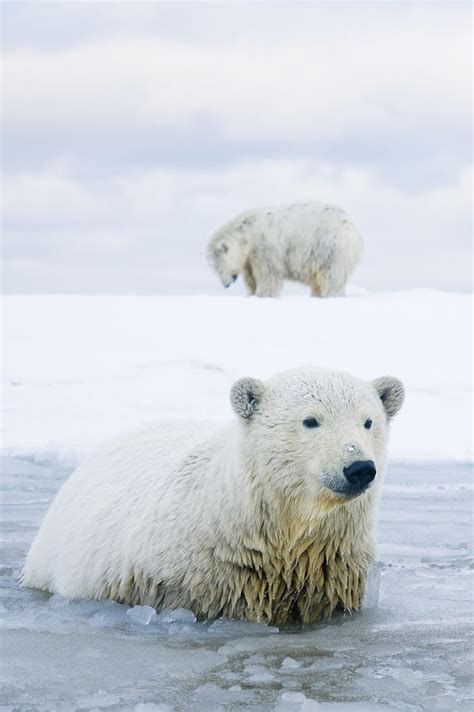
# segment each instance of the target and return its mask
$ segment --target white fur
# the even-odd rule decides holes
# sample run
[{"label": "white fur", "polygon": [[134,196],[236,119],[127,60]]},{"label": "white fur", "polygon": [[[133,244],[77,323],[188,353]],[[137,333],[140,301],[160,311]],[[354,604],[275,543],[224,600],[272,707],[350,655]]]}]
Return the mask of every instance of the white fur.
[{"label": "white fur", "polygon": [[241,273],[250,294],[262,297],[277,297],[285,279],[309,284],[313,296],[325,297],[343,294],[348,280],[361,259],[363,248],[362,237],[343,210],[335,206],[319,203],[303,203],[273,207],[252,209],[241,214],[219,229],[209,240],[207,252],[209,262],[220,278],[224,287],[228,287]]},{"label": "white fur", "polygon": [[[264,383],[253,379],[241,379],[232,388],[232,404],[238,417],[224,429],[203,435],[207,426],[184,424],[174,427],[159,425],[140,431],[105,448],[102,452],[78,468],[57,494],[30,549],[22,577],[23,585],[62,594],[69,598],[110,598],[132,604],[192,608],[200,618],[224,615],[277,623],[293,618],[297,604],[301,619],[308,621],[329,615],[337,607],[357,609],[367,568],[375,553],[374,533],[375,504],[384,472],[388,428],[387,401],[392,415],[400,408],[404,393],[400,383],[387,377],[368,384],[342,372],[319,369],[301,369],[285,372]],[[343,481],[343,468],[358,459],[375,461],[378,473],[370,489],[353,500],[335,494],[325,485]],[[317,418],[321,427],[309,430],[301,422],[310,415]],[[370,431],[363,427],[368,417],[374,422]]]}]

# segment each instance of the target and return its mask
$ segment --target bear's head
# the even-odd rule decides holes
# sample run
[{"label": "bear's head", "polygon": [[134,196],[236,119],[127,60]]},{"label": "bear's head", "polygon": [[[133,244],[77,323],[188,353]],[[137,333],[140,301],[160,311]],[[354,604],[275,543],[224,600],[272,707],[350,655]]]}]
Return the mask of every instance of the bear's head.
[{"label": "bear's head", "polygon": [[250,378],[242,378],[234,384],[231,390],[231,403],[242,424],[245,450],[261,487],[269,488],[285,498],[298,500],[312,511],[347,503],[377,489],[384,469],[388,432],[388,422],[401,408],[404,398],[404,389],[400,380],[387,376],[366,383],[343,372],[322,369],[310,368],[287,371],[265,382]]},{"label": "bear's head", "polygon": [[251,218],[240,217],[232,221],[216,232],[209,241],[207,252],[208,260],[210,265],[215,271],[219,277],[224,287],[227,288],[234,282],[242,271],[249,252],[249,248],[248,229],[252,226]]}]

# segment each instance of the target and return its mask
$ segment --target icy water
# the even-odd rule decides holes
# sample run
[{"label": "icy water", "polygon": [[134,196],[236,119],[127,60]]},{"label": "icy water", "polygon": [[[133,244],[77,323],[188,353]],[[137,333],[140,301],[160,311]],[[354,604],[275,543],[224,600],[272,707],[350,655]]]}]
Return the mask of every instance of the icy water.
[{"label": "icy water", "polygon": [[180,611],[157,616],[151,609],[126,607],[110,602],[70,602],[60,597],[19,589],[17,579],[25,554],[49,502],[69,471],[55,466],[5,458],[2,469],[2,666],[3,688],[0,710],[54,712],[75,710],[153,712],[244,710],[287,712],[375,712],[379,710],[474,710],[472,695],[472,509],[470,467],[461,465],[427,466],[391,465],[384,490],[379,520],[380,593],[378,607],[373,607],[377,585],[372,584],[372,600],[363,612],[309,628],[282,630],[224,620],[211,623],[195,623],[190,612]]}]

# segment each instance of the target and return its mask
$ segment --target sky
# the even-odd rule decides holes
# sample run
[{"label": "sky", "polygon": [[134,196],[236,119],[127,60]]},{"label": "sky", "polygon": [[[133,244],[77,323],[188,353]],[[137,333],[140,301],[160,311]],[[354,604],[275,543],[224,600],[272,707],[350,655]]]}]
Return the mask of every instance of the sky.
[{"label": "sky", "polygon": [[[9,293],[225,293],[204,259],[206,240],[215,229],[245,208],[304,200],[329,201],[344,207],[365,236],[365,255],[352,283],[373,291],[424,287],[461,291],[471,290],[471,8],[468,2],[266,2],[163,3],[69,2],[3,2],[2,175],[3,221],[3,291]],[[244,294],[239,280],[226,295]]]}]

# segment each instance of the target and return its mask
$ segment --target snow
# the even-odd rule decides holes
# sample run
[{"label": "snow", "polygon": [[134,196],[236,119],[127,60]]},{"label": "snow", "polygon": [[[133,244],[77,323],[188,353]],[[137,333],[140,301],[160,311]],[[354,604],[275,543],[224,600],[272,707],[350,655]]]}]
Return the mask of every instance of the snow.
[{"label": "snow", "polygon": [[469,322],[473,302],[470,295],[421,290],[370,294],[353,288],[349,298],[322,300],[299,296],[265,300],[221,297],[111,296],[9,296],[4,298],[3,445],[12,452],[35,453],[35,457],[73,462],[98,441],[151,420],[182,418],[225,420],[232,417],[227,395],[232,382],[243,374],[264,378],[288,367],[316,365],[345,369],[368,380],[388,373],[401,378],[407,387],[406,405],[392,426],[391,459],[406,461],[465,461],[472,457],[471,422],[471,348]]},{"label": "snow", "polygon": [[[353,288],[348,298],[323,301],[299,297],[265,300],[218,297],[160,297],[10,296],[3,299],[4,331],[2,440],[0,608],[2,615],[2,712],[71,712],[89,710],[136,712],[227,711],[254,709],[264,712],[386,712],[390,710],[462,712],[472,707],[472,557],[471,396],[470,296],[422,290],[371,294]],[[18,588],[18,578],[28,547],[53,496],[78,460],[99,441],[150,420],[187,418],[222,421],[232,417],[227,396],[232,382],[242,375],[265,377],[284,368],[310,364],[342,368],[367,379],[390,373],[403,379],[407,389],[406,404],[392,426],[389,466],[379,511],[379,561],[371,570],[362,612],[303,629],[269,627],[238,621],[197,622],[191,610],[156,612],[148,606],[127,607],[114,602],[69,601],[59,596]]]}]

